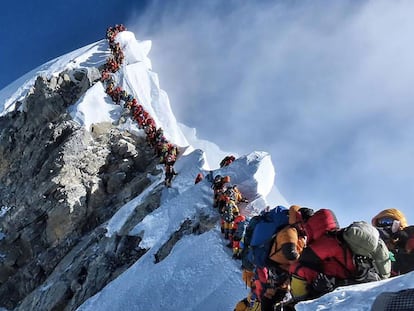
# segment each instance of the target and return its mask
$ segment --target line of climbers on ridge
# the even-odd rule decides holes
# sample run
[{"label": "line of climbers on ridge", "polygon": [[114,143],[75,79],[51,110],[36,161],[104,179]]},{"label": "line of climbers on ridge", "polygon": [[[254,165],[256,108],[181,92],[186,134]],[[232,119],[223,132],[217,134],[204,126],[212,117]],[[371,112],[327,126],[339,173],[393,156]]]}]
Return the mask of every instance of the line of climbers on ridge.
[{"label": "line of climbers on ridge", "polygon": [[[414,271],[414,226],[408,226],[406,218],[401,211],[393,208],[383,210],[373,218],[371,224],[363,221],[356,221],[344,228],[340,228],[335,213],[329,209],[320,209],[316,211],[310,208],[293,205],[288,208],[282,206],[268,207],[259,214],[250,218],[243,215],[243,209],[238,206],[240,202],[247,202],[235,185],[230,184],[230,176],[215,175],[214,179],[210,176],[214,196],[213,207],[218,209],[221,216],[221,230],[225,239],[230,241],[227,246],[232,248],[233,259],[241,259],[242,278],[250,291],[249,295],[238,302],[234,311],[254,311],[295,310],[294,306],[297,302],[316,298],[338,287],[381,280]],[[221,161],[220,167],[230,165],[236,158],[229,156]],[[200,172],[195,179],[196,184],[205,178]]]},{"label": "line of climbers on ridge", "polygon": [[[231,178],[227,175],[225,176],[217,175],[213,178],[209,176],[214,195],[213,200],[213,207],[217,209],[220,215],[220,221],[221,231],[223,234],[225,239],[230,241],[226,246],[232,249],[233,258],[240,259],[242,249],[240,243],[241,232],[243,232],[246,221],[246,217],[240,212],[239,204],[248,202],[247,198],[243,196],[237,186],[230,184]],[[230,165],[236,158],[232,155],[227,155],[220,163],[220,168]],[[195,185],[205,178],[202,173],[198,173],[195,179]]]},{"label": "line of climbers on ridge", "polygon": [[147,142],[150,147],[154,149],[155,154],[160,158],[160,163],[164,164],[165,172],[165,186],[170,187],[173,177],[177,174],[174,169],[174,165],[178,155],[178,147],[174,144],[168,141],[165,136],[162,128],[157,126],[155,121],[132,94],[129,94],[119,86],[115,86],[115,80],[112,74],[116,73],[120,68],[124,60],[124,54],[119,43],[115,41],[116,36],[121,32],[126,30],[125,26],[121,24],[113,27],[108,27],[106,33],[106,39],[108,40],[111,53],[101,71],[101,81],[104,83],[106,92],[111,98],[114,103],[120,105],[122,100],[124,103],[124,107],[132,117],[138,124],[139,129],[143,129],[145,133]]}]

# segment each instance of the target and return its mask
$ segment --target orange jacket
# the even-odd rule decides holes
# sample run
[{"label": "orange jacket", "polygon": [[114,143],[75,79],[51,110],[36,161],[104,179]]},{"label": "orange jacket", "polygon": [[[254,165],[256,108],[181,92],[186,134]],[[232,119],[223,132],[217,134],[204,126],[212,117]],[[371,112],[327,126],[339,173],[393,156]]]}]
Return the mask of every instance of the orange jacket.
[{"label": "orange jacket", "polygon": [[277,234],[273,244],[269,255],[269,259],[276,263],[281,268],[288,271],[291,264],[298,259],[304,248],[306,244],[306,238],[303,236],[299,236],[298,230],[293,226],[289,225],[284,228]]}]

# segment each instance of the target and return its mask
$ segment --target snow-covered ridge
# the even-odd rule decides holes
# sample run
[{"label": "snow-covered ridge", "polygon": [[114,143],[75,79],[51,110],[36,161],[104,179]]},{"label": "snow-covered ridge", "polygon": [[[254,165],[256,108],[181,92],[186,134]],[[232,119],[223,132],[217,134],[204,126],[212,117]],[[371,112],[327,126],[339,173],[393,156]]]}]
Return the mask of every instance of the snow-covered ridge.
[{"label": "snow-covered ridge", "polygon": [[13,82],[0,91],[0,116],[12,111],[15,109],[15,105],[17,101],[22,101],[33,86],[35,81],[38,76],[42,76],[50,79],[52,76],[56,76],[63,71],[77,68],[98,67],[104,64],[109,53],[106,40],[101,40],[56,58],[34,69]]}]

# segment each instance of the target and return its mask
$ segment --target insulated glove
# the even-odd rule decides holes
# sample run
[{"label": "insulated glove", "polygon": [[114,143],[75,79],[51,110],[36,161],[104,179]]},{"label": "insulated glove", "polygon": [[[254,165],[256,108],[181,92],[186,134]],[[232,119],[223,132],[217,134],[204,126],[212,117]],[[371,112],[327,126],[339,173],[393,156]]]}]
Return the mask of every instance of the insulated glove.
[{"label": "insulated glove", "polygon": [[324,293],[332,291],[335,287],[335,277],[329,277],[322,273],[319,273],[316,279],[313,281],[312,286],[315,291],[319,293]]}]

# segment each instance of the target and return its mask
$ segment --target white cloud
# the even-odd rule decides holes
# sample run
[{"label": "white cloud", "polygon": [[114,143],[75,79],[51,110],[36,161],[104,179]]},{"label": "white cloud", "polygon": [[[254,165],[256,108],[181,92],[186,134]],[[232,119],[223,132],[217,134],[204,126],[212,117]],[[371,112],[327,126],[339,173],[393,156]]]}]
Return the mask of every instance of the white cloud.
[{"label": "white cloud", "polygon": [[182,122],[197,129],[200,136],[241,154],[256,150],[270,151],[276,168],[276,183],[288,201],[337,208],[349,222],[352,216],[344,212],[351,197],[362,218],[369,219],[373,214],[372,210],[361,211],[360,206],[370,204],[375,211],[388,207],[392,202],[414,220],[414,214],[410,210],[414,169],[411,161],[414,150],[412,146],[414,109],[412,104],[414,75],[412,31],[414,24],[411,14],[414,8],[414,3],[410,1],[341,2],[311,1],[292,4],[269,2],[258,4],[233,1],[211,1],[207,4],[182,0],[181,5],[156,2],[136,25],[129,23],[135,33],[154,41],[151,57],[154,68],[160,75],[161,85],[168,93],[177,118]]}]

